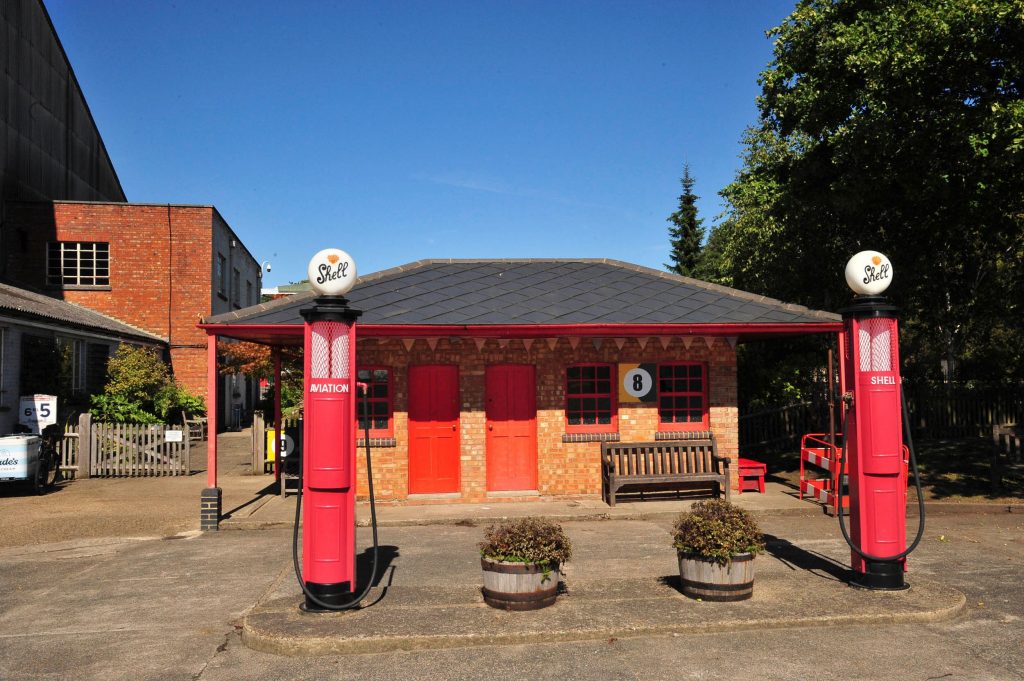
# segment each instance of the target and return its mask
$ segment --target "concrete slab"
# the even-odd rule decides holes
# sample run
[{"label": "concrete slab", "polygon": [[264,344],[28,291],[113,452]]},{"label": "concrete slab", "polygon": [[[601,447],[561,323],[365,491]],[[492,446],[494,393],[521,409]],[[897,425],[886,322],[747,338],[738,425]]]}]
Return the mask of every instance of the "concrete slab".
[{"label": "concrete slab", "polygon": [[691,600],[679,592],[677,562],[668,540],[668,522],[615,520],[607,523],[569,522],[564,524],[575,545],[574,559],[565,567],[564,592],[553,607],[533,612],[504,612],[486,606],[479,593],[481,578],[476,543],[480,537],[480,529],[455,525],[430,527],[430,542],[415,541],[420,528],[392,528],[386,532],[403,547],[384,547],[389,563],[363,609],[341,613],[309,614],[300,611],[301,594],[293,577],[284,580],[242,620],[242,642],[255,650],[283,655],[323,655],[592,640],[653,635],[883,623],[935,621],[951,617],[965,606],[964,594],[931,578],[917,576],[905,592],[868,592],[851,588],[844,582],[846,569],[829,555],[843,556],[843,546],[838,540],[806,540],[805,546],[770,537],[769,554],[758,558],[753,599],[737,603],[714,603]]}]

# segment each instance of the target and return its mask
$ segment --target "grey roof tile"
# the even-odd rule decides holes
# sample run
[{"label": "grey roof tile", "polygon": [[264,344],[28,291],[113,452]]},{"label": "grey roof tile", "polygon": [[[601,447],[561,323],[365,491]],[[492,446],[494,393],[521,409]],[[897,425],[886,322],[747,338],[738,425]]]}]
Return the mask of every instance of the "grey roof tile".
[{"label": "grey roof tile", "polygon": [[[361,277],[349,295],[353,307],[364,310],[361,322],[372,324],[590,324],[594,323],[669,324],[739,324],[839,322],[839,315],[788,304],[738,290],[614,260],[580,260],[536,259],[532,260],[432,260],[420,261]],[[277,301],[206,319],[207,324],[302,324],[299,309],[309,305],[313,294],[301,294],[290,301]]]}]

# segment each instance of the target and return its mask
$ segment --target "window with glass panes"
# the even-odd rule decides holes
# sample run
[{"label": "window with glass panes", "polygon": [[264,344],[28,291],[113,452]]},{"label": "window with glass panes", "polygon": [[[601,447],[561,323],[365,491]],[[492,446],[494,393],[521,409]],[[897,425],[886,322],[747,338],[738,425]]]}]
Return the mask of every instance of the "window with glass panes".
[{"label": "window with glass panes", "polygon": [[658,365],[658,388],[659,430],[686,430],[707,427],[706,369],[703,363],[673,363]]},{"label": "window with glass panes", "polygon": [[[357,370],[357,380],[362,383],[366,383],[368,387],[368,409],[370,417],[370,437],[392,437],[391,387],[390,383],[391,373],[390,369],[385,367],[362,367]],[[357,391],[356,411],[359,437],[363,435],[366,424],[362,391]]]},{"label": "window with glass panes", "polygon": [[585,364],[567,367],[566,403],[566,426],[568,431],[607,431],[614,432],[617,427],[616,408],[614,396],[613,364]]},{"label": "window with glass panes", "polygon": [[106,287],[110,285],[110,271],[109,244],[104,242],[52,242],[47,244],[47,259],[46,280],[48,286],[69,288],[82,287]]}]

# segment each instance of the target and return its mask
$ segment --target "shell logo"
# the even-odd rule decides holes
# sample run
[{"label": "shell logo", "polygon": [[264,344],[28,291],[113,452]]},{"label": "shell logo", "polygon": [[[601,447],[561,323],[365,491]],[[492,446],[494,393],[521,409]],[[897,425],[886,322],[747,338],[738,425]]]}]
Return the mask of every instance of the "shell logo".
[{"label": "shell logo", "polygon": [[356,264],[350,255],[341,249],[329,248],[320,251],[313,256],[309,262],[307,270],[308,279],[314,291],[320,295],[342,296],[354,286],[357,276]]},{"label": "shell logo", "polygon": [[874,251],[861,251],[850,258],[845,269],[845,277],[848,285],[857,295],[879,295],[885,291],[892,282],[893,270],[891,263],[884,254]]}]

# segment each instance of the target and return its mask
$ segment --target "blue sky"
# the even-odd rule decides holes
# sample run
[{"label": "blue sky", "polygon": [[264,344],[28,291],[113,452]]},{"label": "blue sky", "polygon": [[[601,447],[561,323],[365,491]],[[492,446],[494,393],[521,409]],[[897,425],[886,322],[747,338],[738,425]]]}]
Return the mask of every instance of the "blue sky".
[{"label": "blue sky", "polygon": [[270,286],[304,278],[308,257],[327,245],[347,249],[363,274],[423,258],[559,257],[611,257],[660,269],[668,256],[667,217],[677,206],[683,163],[689,161],[706,227],[723,208],[717,192],[732,179],[739,165],[741,132],[756,119],[757,76],[771,60],[771,45],[763,33],[790,13],[794,1],[674,2],[401,2],[49,0],[46,4],[131,202],[214,204],[258,259],[274,264],[264,283]]}]

